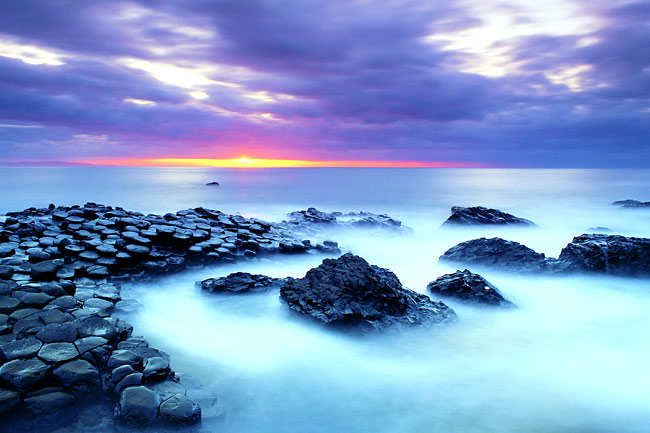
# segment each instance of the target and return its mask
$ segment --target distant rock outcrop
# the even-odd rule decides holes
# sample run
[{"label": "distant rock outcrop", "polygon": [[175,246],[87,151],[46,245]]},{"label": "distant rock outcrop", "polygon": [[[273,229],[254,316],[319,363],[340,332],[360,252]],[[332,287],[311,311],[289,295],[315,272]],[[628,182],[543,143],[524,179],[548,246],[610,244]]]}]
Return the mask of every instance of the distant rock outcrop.
[{"label": "distant rock outcrop", "polygon": [[385,214],[376,214],[362,211],[345,213],[339,212],[334,212],[330,213],[321,211],[312,207],[305,210],[295,211],[288,214],[290,221],[283,221],[284,225],[292,230],[304,231],[308,232],[326,227],[331,228],[337,227],[338,228],[357,227],[383,229],[394,231],[410,231],[410,228],[403,226],[401,222],[392,218]]},{"label": "distant rock outcrop", "polygon": [[214,182],[210,182],[206,183],[206,186],[218,186],[220,185],[219,182],[213,181]]},{"label": "distant rock outcrop", "polygon": [[316,320],[324,325],[357,330],[378,330],[401,325],[428,325],[441,324],[455,319],[455,312],[442,302],[433,302],[426,296],[402,287],[398,278],[389,270],[368,264],[363,258],[348,253],[336,259],[324,259],[321,265],[308,271],[305,277],[300,279],[290,279],[281,289],[281,297],[292,310]]},{"label": "distant rock outcrop", "polygon": [[452,225],[513,225],[536,226],[533,222],[496,209],[493,209],[480,206],[474,207],[465,207],[455,206],[451,208],[452,215],[442,224],[447,226]]},{"label": "distant rock outcrop", "polygon": [[650,208],[650,202],[643,202],[636,200],[631,199],[627,199],[627,200],[616,201],[611,204],[614,205],[619,206],[623,208]]},{"label": "distant rock outcrop", "polygon": [[496,287],[491,284],[481,276],[466,269],[450,274],[446,274],[429,283],[426,289],[434,295],[446,297],[455,298],[465,303],[483,304],[493,306],[499,306],[509,308],[515,306],[511,302],[505,299]]},{"label": "distant rock outcrop", "polygon": [[560,261],[570,264],[570,268],[575,271],[594,272],[627,276],[635,276],[650,275],[650,239],[646,238],[627,237],[616,235],[594,234],[584,234],[574,238],[562,251],[559,257]]},{"label": "distant rock outcrop", "polygon": [[273,278],[263,275],[240,272],[232,273],[225,277],[215,278],[211,278],[195,283],[205,291],[219,293],[258,293],[267,291],[273,288],[278,288],[286,282],[287,278]]}]

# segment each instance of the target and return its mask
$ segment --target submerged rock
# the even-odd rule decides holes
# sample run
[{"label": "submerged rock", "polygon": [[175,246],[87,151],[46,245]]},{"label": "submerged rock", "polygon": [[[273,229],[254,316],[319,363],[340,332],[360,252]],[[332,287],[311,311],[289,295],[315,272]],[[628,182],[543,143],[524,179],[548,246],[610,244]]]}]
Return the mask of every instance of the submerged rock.
[{"label": "submerged rock", "polygon": [[496,287],[491,284],[480,275],[466,270],[444,275],[429,283],[426,289],[433,294],[445,297],[455,298],[466,303],[471,303],[505,307],[509,308],[515,306],[511,302],[505,299]]},{"label": "submerged rock", "polygon": [[490,267],[522,273],[537,272],[561,272],[566,270],[566,265],[559,263],[557,259],[546,257],[543,253],[539,253],[522,244],[494,237],[496,238],[481,238],[463,242],[449,249],[438,259],[442,262],[460,263],[467,265],[479,265],[485,267]]},{"label": "submerged rock", "polygon": [[587,272],[594,272],[626,276],[645,276],[650,275],[650,238],[627,237],[616,235],[594,234],[584,234],[574,238],[561,252],[559,260],[569,265],[571,270]]},{"label": "submerged rock", "polygon": [[441,324],[455,319],[455,312],[442,302],[433,302],[426,296],[402,287],[398,278],[389,270],[368,264],[363,258],[348,253],[336,259],[324,259],[321,265],[308,271],[305,277],[300,279],[290,279],[281,289],[280,296],[292,310],[316,320],[324,325],[363,330],[378,330],[398,325],[428,325]]},{"label": "submerged rock", "polygon": [[612,203],[612,205],[619,206],[623,208],[650,208],[650,202],[643,202],[636,200],[631,199],[627,199],[627,200],[616,201]]},{"label": "submerged rock", "polygon": [[247,292],[254,293],[264,292],[274,288],[278,288],[286,282],[287,278],[274,278],[262,275],[242,272],[232,273],[225,277],[215,278],[210,278],[196,283],[201,289],[209,292],[228,293],[243,293]]},{"label": "submerged rock", "polygon": [[533,222],[496,209],[488,208],[480,206],[474,207],[465,207],[455,206],[451,208],[452,215],[442,224],[447,226],[452,225],[515,225],[536,226]]}]

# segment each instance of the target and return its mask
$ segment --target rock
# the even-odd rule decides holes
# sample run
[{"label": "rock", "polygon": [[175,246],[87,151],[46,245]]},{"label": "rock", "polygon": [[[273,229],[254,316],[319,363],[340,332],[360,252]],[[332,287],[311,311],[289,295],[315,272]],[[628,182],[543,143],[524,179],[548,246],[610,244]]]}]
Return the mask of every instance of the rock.
[{"label": "rock", "polygon": [[455,206],[451,208],[452,215],[442,224],[445,225],[515,225],[536,226],[533,222],[496,209],[493,209],[480,206],[476,207],[465,207]]},{"label": "rock", "polygon": [[150,378],[160,379],[165,377],[171,373],[169,358],[164,358],[160,356],[156,356],[146,359],[144,366],[143,373],[145,379],[152,379]]},{"label": "rock", "polygon": [[241,293],[248,292],[255,293],[264,292],[274,288],[278,288],[286,282],[286,278],[282,279],[278,278],[272,278],[267,276],[242,272],[230,273],[227,277],[213,278],[207,279],[196,283],[203,290],[211,292],[230,293]]},{"label": "rock", "polygon": [[364,330],[381,329],[396,325],[428,325],[444,323],[455,319],[455,313],[442,302],[433,302],[426,296],[403,288],[398,278],[388,270],[374,265],[370,265],[362,258],[348,253],[336,259],[324,259],[321,265],[308,271],[304,278],[295,280],[291,279],[281,288],[280,295],[291,309],[312,318],[325,325]]},{"label": "rock", "polygon": [[120,381],[115,385],[115,392],[118,394],[122,392],[122,390],[128,387],[133,386],[141,385],[143,381],[144,375],[139,372],[134,372],[127,375]]},{"label": "rock", "polygon": [[114,306],[115,305],[111,302],[103,299],[97,298],[93,298],[86,300],[84,303],[84,308],[90,308],[101,309],[107,311],[111,310]]},{"label": "rock", "polygon": [[109,342],[106,338],[95,336],[91,336],[87,337],[81,338],[74,342],[75,345],[80,354],[82,355],[91,350],[101,346],[107,345]]},{"label": "rock", "polygon": [[427,287],[428,291],[435,295],[454,298],[466,303],[471,303],[482,304],[505,307],[512,307],[515,305],[503,297],[497,288],[491,284],[481,276],[466,270],[444,275],[429,283]]},{"label": "rock", "polygon": [[142,362],[142,356],[137,355],[133,352],[129,350],[123,349],[125,350],[118,349],[113,352],[107,363],[107,367],[111,368],[115,368],[124,365],[128,365],[135,366]]},{"label": "rock", "polygon": [[16,359],[8,362],[0,367],[0,380],[8,383],[17,389],[23,391],[28,390],[33,387],[44,379],[49,371],[50,367],[43,362],[37,359],[26,359],[28,360]]},{"label": "rock", "polygon": [[36,281],[50,281],[56,279],[57,272],[61,265],[53,260],[46,260],[38,263],[34,263],[31,267],[30,272],[32,278]]},{"label": "rock", "polygon": [[55,389],[49,392],[40,392],[29,396],[24,399],[25,406],[32,412],[36,414],[40,414],[53,411],[53,410],[61,408],[69,404],[74,400],[74,396],[68,393]]},{"label": "rock", "polygon": [[60,365],[53,370],[53,377],[64,386],[68,388],[74,388],[78,390],[86,391],[92,388],[99,387],[100,381],[99,371],[91,364],[84,360],[74,360]]},{"label": "rock", "polygon": [[543,272],[561,272],[566,271],[567,267],[556,259],[546,257],[543,253],[539,253],[519,243],[498,238],[481,238],[460,243],[446,251],[439,259],[442,262],[458,263],[468,265],[476,265],[522,273]]},{"label": "rock", "polygon": [[393,230],[410,231],[410,229],[402,225],[400,221],[394,219],[385,214],[379,215],[368,212],[353,212],[347,213],[335,212],[329,213],[320,211],[312,207],[305,210],[291,212],[288,216],[292,219],[282,222],[284,226],[291,230],[301,229],[309,232],[310,227],[316,226],[327,227],[346,227],[365,228],[386,229]]},{"label": "rock", "polygon": [[46,325],[36,333],[36,338],[45,343],[60,342],[73,342],[76,340],[78,333],[76,324],[71,322],[67,322],[63,323],[58,323]]},{"label": "rock", "polygon": [[9,412],[21,403],[21,396],[19,392],[11,390],[1,389],[0,387],[0,414],[4,414]]},{"label": "rock", "polygon": [[292,221],[297,222],[301,222],[313,224],[336,224],[336,217],[332,214],[320,211],[315,208],[311,207],[306,210],[295,211],[288,214]]},{"label": "rock", "polygon": [[32,336],[22,339],[0,344],[0,352],[7,360],[11,360],[23,358],[31,358],[35,356],[42,346],[42,342]]},{"label": "rock", "polygon": [[186,396],[181,394],[177,394],[162,402],[160,406],[160,415],[163,420],[179,423],[195,422],[199,420],[201,416],[201,410],[199,405]]},{"label": "rock", "polygon": [[561,252],[558,260],[569,265],[571,270],[585,272],[595,272],[615,275],[630,276],[645,276],[650,275],[650,238],[627,237],[616,235],[594,234],[584,234],[574,238]]},{"label": "rock", "polygon": [[105,338],[110,341],[116,341],[118,337],[118,333],[114,326],[107,320],[97,317],[88,317],[80,320],[77,327],[78,327],[80,337],[96,336]]},{"label": "rock", "polygon": [[13,297],[5,296],[0,296],[0,314],[10,314],[17,310],[21,308],[23,304],[22,301]]},{"label": "rock", "polygon": [[140,425],[145,425],[152,421],[157,417],[160,400],[158,394],[143,386],[133,386],[127,388],[122,391],[118,404],[115,410],[115,417],[121,420]]},{"label": "rock", "polygon": [[4,265],[0,265],[0,280],[9,280],[12,276],[14,274],[14,270],[12,267]]},{"label": "rock", "polygon": [[58,363],[71,360],[79,356],[79,353],[76,347],[73,343],[62,342],[60,343],[49,343],[44,345],[40,350],[38,354],[38,357],[49,363]]},{"label": "rock", "polygon": [[646,208],[650,207],[650,202],[642,202],[637,200],[627,199],[629,200],[625,200],[617,201],[613,202],[612,205],[616,205],[621,207],[624,208]]},{"label": "rock", "polygon": [[206,183],[206,186],[219,186],[219,182],[213,181],[214,182],[210,182]]}]

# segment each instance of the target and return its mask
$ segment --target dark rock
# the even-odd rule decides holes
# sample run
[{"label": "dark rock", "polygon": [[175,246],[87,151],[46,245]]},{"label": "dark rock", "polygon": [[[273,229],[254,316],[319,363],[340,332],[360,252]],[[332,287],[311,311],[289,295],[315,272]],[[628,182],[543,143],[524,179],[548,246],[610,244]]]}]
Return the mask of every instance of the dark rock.
[{"label": "dark rock", "polygon": [[120,381],[115,386],[115,393],[120,394],[123,389],[132,386],[142,385],[144,376],[141,372],[134,372],[126,376]]},{"label": "dark rock", "polygon": [[199,405],[186,396],[181,394],[177,394],[164,401],[160,406],[160,415],[163,420],[179,423],[185,423],[198,421],[201,416],[201,410]]},{"label": "dark rock", "polygon": [[74,342],[79,334],[75,323],[71,322],[66,322],[64,323],[58,323],[46,325],[37,332],[35,336],[36,338],[45,343],[62,342]]},{"label": "dark rock", "polygon": [[206,183],[206,186],[219,186],[219,182],[213,181],[214,182],[210,182]]},{"label": "dark rock", "polygon": [[441,302],[433,302],[426,296],[403,288],[399,280],[391,271],[374,265],[370,265],[362,258],[348,253],[336,259],[325,259],[321,265],[308,271],[304,278],[295,280],[291,279],[281,288],[280,296],[292,310],[311,317],[323,324],[331,326],[340,326],[364,330],[381,329],[395,325],[423,325],[440,324],[455,319],[455,312]]},{"label": "dark rock", "polygon": [[650,207],[650,202],[642,202],[637,200],[627,199],[629,200],[625,200],[617,201],[613,202],[612,205],[616,205],[621,207],[624,208],[646,208]]},{"label": "dark rock", "polygon": [[97,317],[89,317],[79,321],[78,328],[80,337],[96,336],[105,338],[110,341],[116,341],[118,337],[118,333],[114,326],[107,320]]},{"label": "dark rock", "polygon": [[312,224],[332,224],[336,223],[336,217],[332,214],[325,212],[320,211],[315,208],[311,207],[306,210],[296,211],[289,213],[288,215],[293,221],[298,222],[304,222]]},{"label": "dark rock", "polygon": [[53,377],[60,383],[67,388],[74,388],[80,391],[86,391],[93,388],[99,387],[100,381],[100,377],[99,372],[96,367],[84,360],[74,360],[60,365],[53,370]]},{"label": "dark rock", "polygon": [[0,387],[0,414],[4,414],[9,412],[21,403],[21,394],[17,391],[2,389]]},{"label": "dark rock", "polygon": [[426,289],[434,295],[459,299],[461,301],[468,303],[484,304],[489,305],[505,307],[511,307],[515,305],[506,300],[501,294],[498,289],[491,284],[481,276],[466,270],[444,275],[429,283]]},{"label": "dark rock", "polygon": [[22,301],[13,297],[5,296],[0,296],[0,313],[5,314],[11,314],[16,310],[20,309],[23,304]]},{"label": "dark rock", "polygon": [[0,265],[0,280],[7,280],[11,278],[14,273],[14,269],[12,267],[4,265]]},{"label": "dark rock", "polygon": [[286,278],[273,278],[263,275],[240,272],[230,274],[226,277],[207,279],[197,283],[203,290],[211,292],[239,293],[248,292],[257,293],[267,291],[274,288],[278,288],[286,282]]},{"label": "dark rock", "polygon": [[310,226],[333,227],[346,227],[369,228],[395,230],[410,231],[410,229],[402,225],[400,221],[394,219],[385,214],[379,215],[368,212],[356,212],[345,213],[337,212],[329,213],[320,211],[314,207],[304,210],[292,212],[287,215],[292,219],[283,222],[283,225],[291,230],[304,230],[309,231]]},{"label": "dark rock", "polygon": [[147,424],[157,418],[160,401],[158,394],[143,386],[133,386],[127,388],[122,391],[118,404],[115,410],[115,417],[121,420],[138,425],[142,425]]},{"label": "dark rock", "polygon": [[534,272],[561,272],[566,270],[566,266],[555,259],[546,257],[543,253],[538,253],[522,244],[513,241],[509,241],[499,238],[481,238],[460,243],[446,251],[439,260],[443,262],[459,263],[467,265],[476,265],[523,273]]},{"label": "dark rock", "polygon": [[143,373],[145,379],[160,379],[165,377],[171,373],[170,365],[168,357],[164,358],[160,356],[148,357],[144,365]]},{"label": "dark rock", "polygon": [[113,352],[109,359],[107,363],[107,367],[111,368],[115,368],[124,365],[128,365],[135,366],[141,363],[142,357],[129,350],[123,349],[125,350],[118,349]]},{"label": "dark rock", "polygon": [[616,235],[594,234],[584,234],[575,238],[562,251],[559,257],[560,261],[568,264],[571,270],[585,272],[595,272],[615,275],[630,276],[645,276],[650,275],[650,238],[627,237]]},{"label": "dark rock", "polygon": [[110,274],[108,270],[105,266],[98,265],[94,265],[86,269],[86,274],[91,278],[96,279],[100,279],[107,278]]},{"label": "dark rock", "polygon": [[11,360],[23,358],[31,358],[35,356],[42,346],[42,342],[32,336],[22,339],[0,344],[0,352],[7,360]]},{"label": "dark rock", "polygon": [[66,392],[54,388],[49,392],[40,392],[29,396],[24,399],[25,406],[32,412],[37,415],[53,411],[53,410],[61,408],[69,404],[74,400],[74,396]]},{"label": "dark rock", "polygon": [[32,265],[30,271],[31,277],[36,281],[50,281],[56,279],[58,269],[60,268],[60,264],[53,260],[46,260]]},{"label": "dark rock", "polygon": [[117,384],[128,375],[136,372],[132,366],[127,364],[117,367],[112,370],[110,378],[113,384]]},{"label": "dark rock", "polygon": [[72,309],[77,307],[77,299],[73,296],[65,295],[67,296],[62,296],[55,299],[51,301],[49,305],[57,306],[58,307],[65,311]]},{"label": "dark rock", "polygon": [[115,305],[111,302],[103,299],[96,298],[92,298],[87,300],[84,302],[84,308],[91,308],[100,309],[106,311],[107,311],[111,310],[114,306]]},{"label": "dark rock", "polygon": [[517,225],[536,226],[533,222],[496,209],[493,209],[480,206],[476,207],[463,207],[455,206],[451,208],[452,215],[442,225]]},{"label": "dark rock", "polygon": [[109,344],[109,342],[106,338],[95,336],[91,336],[87,337],[81,338],[74,342],[77,349],[82,355],[91,350]]},{"label": "dark rock", "polygon": [[55,298],[46,293],[40,292],[42,293],[28,293],[24,295],[20,298],[24,305],[28,307],[36,307],[41,308]]},{"label": "dark rock", "polygon": [[24,391],[31,388],[43,380],[49,371],[50,367],[40,360],[34,359],[29,359],[25,360],[20,359],[10,361],[0,367],[0,380],[10,384],[15,388]]},{"label": "dark rock", "polygon": [[94,261],[98,259],[100,254],[94,251],[85,251],[81,253],[80,252],[79,257],[80,259],[90,261]]},{"label": "dark rock", "polygon": [[44,345],[40,350],[38,354],[38,357],[49,363],[57,363],[69,361],[79,356],[79,353],[74,344],[67,342],[60,342],[58,343],[49,343]]}]

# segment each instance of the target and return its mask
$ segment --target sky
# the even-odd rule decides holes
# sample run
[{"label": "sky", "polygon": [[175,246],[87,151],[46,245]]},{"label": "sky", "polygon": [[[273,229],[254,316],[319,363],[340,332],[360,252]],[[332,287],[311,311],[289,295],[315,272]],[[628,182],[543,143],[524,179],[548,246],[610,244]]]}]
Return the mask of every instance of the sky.
[{"label": "sky", "polygon": [[0,163],[15,164],[38,161],[45,164],[76,163],[135,165],[162,165],[191,160],[232,160],[371,161],[437,166],[650,168],[650,2],[608,0],[401,1],[383,0],[141,0],[132,1],[20,0],[0,4]]}]

